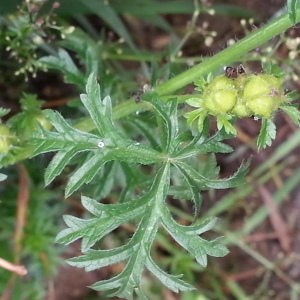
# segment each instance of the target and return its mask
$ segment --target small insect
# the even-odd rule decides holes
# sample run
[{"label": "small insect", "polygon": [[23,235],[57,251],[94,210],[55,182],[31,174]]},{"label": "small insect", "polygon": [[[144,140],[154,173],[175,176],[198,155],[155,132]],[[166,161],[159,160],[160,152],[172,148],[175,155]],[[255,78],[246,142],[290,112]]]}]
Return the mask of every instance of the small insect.
[{"label": "small insect", "polygon": [[240,64],[236,67],[229,67],[229,66],[225,68],[225,76],[228,78],[234,79],[238,77],[238,76],[242,74],[246,74],[246,71],[243,65],[241,64]]},{"label": "small insect", "polygon": [[135,102],[138,103],[141,101],[141,97],[148,89],[149,91],[149,86],[148,84],[144,84],[143,87],[140,87],[137,92],[135,96]]},{"label": "small insect", "polygon": [[143,93],[144,93],[143,88],[139,88],[134,98],[135,98],[135,102],[137,103],[141,102],[141,97]]}]

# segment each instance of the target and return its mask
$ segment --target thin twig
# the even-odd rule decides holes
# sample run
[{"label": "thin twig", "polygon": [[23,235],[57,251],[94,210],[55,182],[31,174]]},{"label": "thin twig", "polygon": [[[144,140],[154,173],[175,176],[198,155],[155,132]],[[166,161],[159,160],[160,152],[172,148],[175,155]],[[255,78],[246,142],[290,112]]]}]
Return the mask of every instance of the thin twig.
[{"label": "thin twig", "polygon": [[0,267],[1,267],[18,275],[19,275],[23,276],[27,274],[27,269],[22,265],[17,265],[12,263],[8,261],[3,259],[4,258],[0,258]]},{"label": "thin twig", "polygon": [[289,234],[288,229],[285,222],[280,214],[276,205],[273,200],[272,196],[269,192],[264,186],[258,185],[258,189],[263,201],[269,212],[271,222],[273,227],[276,232],[281,246],[283,250],[287,252],[290,250],[291,246],[291,238]]},{"label": "thin twig", "polygon": [[23,232],[25,225],[26,227],[27,219],[28,204],[29,196],[29,177],[27,171],[24,166],[24,164],[17,164],[19,175],[19,188],[16,219],[14,238],[15,245],[14,250],[15,259],[14,261],[17,265],[20,259],[21,247],[22,249],[21,243],[23,236]]}]

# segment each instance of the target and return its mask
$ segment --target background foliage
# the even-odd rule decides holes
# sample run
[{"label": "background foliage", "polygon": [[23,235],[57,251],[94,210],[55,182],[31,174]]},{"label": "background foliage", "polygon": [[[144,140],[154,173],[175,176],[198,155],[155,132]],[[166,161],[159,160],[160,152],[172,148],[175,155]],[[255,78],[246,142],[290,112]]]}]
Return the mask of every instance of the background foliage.
[{"label": "background foliage", "polygon": [[[4,104],[1,110],[2,121],[0,125],[0,156],[2,177],[0,210],[1,218],[1,242],[0,257],[17,265],[26,265],[26,277],[16,276],[0,268],[2,299],[42,299],[47,294],[53,296],[54,277],[62,248],[55,242],[69,244],[81,238],[81,253],[68,260],[69,264],[89,271],[101,268],[110,270],[108,276],[98,276],[91,287],[97,291],[110,291],[111,295],[132,300],[135,294],[140,298],[161,299],[166,291],[153,277],[174,292],[183,291],[178,297],[184,299],[229,299],[232,295],[238,299],[264,299],[272,287],[267,282],[273,275],[288,287],[284,290],[295,300],[299,295],[299,287],[294,278],[265,256],[248,245],[246,239],[270,213],[271,221],[283,250],[292,253],[286,227],[272,201],[266,206],[258,206],[253,214],[246,214],[238,231],[230,226],[230,219],[242,206],[238,200],[249,197],[257,188],[264,199],[271,198],[263,185],[292,165],[297,157],[290,154],[298,144],[299,130],[272,152],[266,161],[254,169],[247,184],[229,194],[219,194],[217,190],[235,187],[244,183],[249,164],[246,160],[249,153],[241,154],[238,166],[220,179],[216,155],[231,155],[232,148],[228,144],[233,135],[222,130],[213,130],[207,117],[204,121],[201,134],[187,125],[183,115],[189,108],[182,103],[192,96],[182,88],[203,76],[214,76],[223,72],[224,64],[255,61],[263,62],[265,70],[276,63],[292,78],[296,79],[298,65],[293,58],[297,57],[299,41],[282,33],[299,20],[299,9],[294,1],[287,1],[287,13],[280,11],[281,16],[263,27],[250,33],[248,27],[265,21],[249,19],[255,16],[253,12],[234,5],[187,1],[75,1],[70,9],[69,1],[24,1],[16,12],[14,1],[1,3],[1,77],[4,94],[3,98],[12,100],[13,105]],[[216,34],[198,23],[199,17],[214,14],[245,18],[244,28],[246,37],[224,50],[210,57],[185,55],[187,42],[200,32],[202,43],[209,47]],[[250,291],[236,280],[217,268],[218,259],[210,259],[211,268],[206,271],[207,255],[221,257],[228,253],[226,245],[239,247],[259,264],[255,270],[262,272],[263,282]],[[41,102],[34,88],[47,71],[55,77],[63,77],[68,97],[58,102]],[[134,25],[137,21],[168,34],[169,41],[161,51],[141,46]],[[273,199],[279,205],[298,183],[300,172],[295,168],[293,175],[285,180],[280,190],[274,189]],[[167,19],[168,14],[185,14],[190,21],[183,34],[178,33]],[[274,127],[263,121],[262,126],[267,134],[257,141],[261,149],[275,137]],[[285,111],[297,125],[300,119],[296,108],[285,107]],[[285,46],[288,50],[288,59],[276,57],[276,50]],[[68,212],[64,219],[68,229],[62,229],[61,216],[63,211]],[[120,263],[121,271],[112,269],[113,263]],[[229,213],[218,222],[216,216]],[[243,145],[233,153],[243,152]],[[277,41],[267,42],[279,34]],[[271,69],[269,73],[275,74],[279,69]],[[230,260],[240,261],[234,254]],[[213,203],[205,204],[212,198],[216,199]],[[259,46],[260,52],[250,51]],[[250,140],[246,147],[254,147]],[[292,93],[291,100],[298,98]],[[226,273],[231,269],[227,264]]]}]

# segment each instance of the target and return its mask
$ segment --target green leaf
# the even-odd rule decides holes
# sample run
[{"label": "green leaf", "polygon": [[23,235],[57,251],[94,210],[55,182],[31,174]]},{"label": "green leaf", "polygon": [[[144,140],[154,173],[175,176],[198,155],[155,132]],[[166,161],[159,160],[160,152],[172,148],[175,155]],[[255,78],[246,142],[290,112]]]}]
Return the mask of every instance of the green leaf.
[{"label": "green leaf", "polygon": [[98,74],[98,70],[103,68],[103,62],[98,58],[102,55],[102,51],[104,51],[104,47],[98,44],[96,40],[95,40],[85,32],[80,29],[76,28],[71,34],[66,35],[66,38],[61,42],[61,46],[62,46],[75,52],[80,62],[85,68],[87,76],[92,73]]},{"label": "green leaf", "polygon": [[214,227],[218,220],[218,218],[212,217],[205,219],[201,224],[197,224],[197,225],[183,227],[183,229],[186,233],[187,234],[193,234],[193,232],[197,233],[199,235],[205,232],[206,232]]},{"label": "green leaf", "polygon": [[275,139],[276,135],[276,127],[272,120],[263,118],[262,120],[260,132],[257,140],[257,144],[258,150],[259,150],[263,149],[272,144],[272,140]]},{"label": "green leaf", "polygon": [[200,107],[197,109],[195,109],[185,114],[184,115],[185,118],[187,118],[187,124],[192,127],[192,123],[198,118],[198,129],[199,133],[202,133],[205,128],[208,118],[208,114],[207,110],[203,108],[202,99],[196,98],[192,98],[185,101],[190,105],[196,107]]},{"label": "green leaf", "polygon": [[81,94],[81,100],[88,111],[93,121],[101,136],[106,136],[109,143],[108,145],[113,153],[112,157],[125,161],[146,164],[162,160],[159,153],[149,147],[141,145],[141,144],[131,140],[122,135],[118,129],[114,126],[112,119],[112,109],[110,97],[108,96],[101,100],[100,86],[98,85],[94,74],[91,74],[88,79],[86,87],[87,94]]},{"label": "green leaf", "polygon": [[135,118],[131,120],[130,119],[131,124],[134,124],[137,132],[141,132],[146,138],[149,142],[152,148],[157,150],[161,149],[159,143],[158,137],[153,132],[153,126],[147,122],[140,118],[139,119]]},{"label": "green leaf", "polygon": [[83,268],[87,271],[91,271],[113,264],[117,263],[128,258],[132,255],[132,251],[133,243],[129,243],[120,247],[114,249],[106,250],[88,250],[85,255],[68,259],[67,262],[72,266]]},{"label": "green leaf", "polygon": [[[104,204],[84,196],[80,199],[84,208],[92,214],[92,218],[84,220],[71,216],[63,216],[68,227],[59,233],[56,239],[58,243],[68,244],[81,238],[82,256],[68,260],[71,265],[84,268],[89,271],[126,260],[124,270],[113,278],[95,283],[91,287],[96,290],[109,291],[111,296],[130,299],[137,295],[142,299],[147,299],[141,287],[141,277],[145,268],[154,274],[162,283],[175,292],[194,289],[175,275],[169,275],[154,263],[150,255],[153,243],[160,223],[177,242],[181,245],[204,267],[207,263],[207,256],[223,256],[228,252],[218,239],[208,241],[198,236],[211,228],[215,223],[215,219],[209,219],[200,224],[185,226],[177,224],[172,217],[165,202],[167,197],[180,186],[184,187],[185,197],[189,195],[195,204],[196,215],[199,211],[202,200],[201,191],[212,188],[217,189],[234,187],[244,183],[249,163],[243,164],[233,176],[223,179],[216,179],[219,172],[214,156],[210,155],[205,166],[199,162],[197,154],[213,152],[229,152],[233,149],[220,142],[230,136],[225,130],[209,137],[209,121],[204,122],[203,132],[193,137],[190,131],[179,133],[176,100],[165,103],[153,92],[146,93],[142,98],[152,104],[157,123],[152,122],[150,127],[142,130],[146,138],[154,135],[150,132],[153,125],[158,127],[160,146],[156,137],[150,138],[150,143],[155,149],[127,138],[127,130],[119,131],[112,118],[112,104],[109,96],[101,98],[101,90],[94,74],[91,74],[87,80],[86,93],[81,95],[81,100],[95,125],[93,133],[85,132],[72,127],[58,112],[44,110],[44,116],[54,125],[55,131],[48,131],[41,128],[33,135],[32,142],[35,148],[34,155],[51,151],[58,151],[45,172],[46,183],[50,182],[61,173],[65,166],[75,161],[78,166],[70,177],[66,189],[67,197],[82,185],[102,176],[111,176],[109,169],[114,164],[121,165],[127,183],[120,195],[118,204]],[[135,224],[140,220],[134,234],[125,245],[110,250],[92,249],[98,241],[124,223],[131,222]],[[156,174],[151,184],[148,175],[144,175],[139,164],[153,164]],[[143,187],[142,191],[137,197],[134,182]],[[87,151],[77,161],[74,156]],[[107,185],[109,191],[112,183]],[[141,170],[134,175],[135,170]]]},{"label": "green leaf", "polygon": [[108,196],[114,187],[118,184],[118,180],[121,174],[120,169],[119,163],[115,161],[107,163],[100,173],[96,174],[97,178],[96,176],[95,185],[91,188],[93,188],[93,198],[102,199]]},{"label": "green leaf", "polygon": [[119,158],[123,157],[123,158],[127,157],[124,161],[129,161],[131,157],[131,159],[137,163],[139,157],[141,159],[140,164],[146,161],[153,162],[159,160],[158,153],[150,148],[142,145],[126,138],[127,137],[122,136],[120,132],[114,125],[112,119],[112,109],[111,100],[109,96],[108,96],[101,100],[100,86],[98,85],[94,74],[91,74],[88,79],[86,87],[87,94],[81,94],[81,99],[84,105],[88,111],[96,127],[101,135],[109,137],[109,138],[113,144],[110,145],[111,148],[115,147],[114,151],[115,155]]},{"label": "green leaf", "polygon": [[287,6],[289,17],[291,21],[293,24],[294,26],[296,23],[296,12],[297,2],[299,1],[295,0],[287,0]]},{"label": "green leaf", "polygon": [[[158,0],[153,0],[145,2],[144,0],[131,0],[130,2],[118,1],[112,1],[110,4],[118,14],[128,14],[136,16],[143,19],[148,16],[150,18],[158,15],[171,14],[186,14],[190,16],[195,10],[195,6],[192,2],[188,2],[184,0],[178,0],[170,2],[162,2]],[[78,1],[74,2],[70,10],[69,0],[60,0],[60,6],[57,10],[57,13],[66,16],[73,16],[76,14],[93,14],[98,8],[92,4],[96,1],[88,1],[92,5],[87,6],[84,1]],[[218,14],[231,16],[248,19],[251,18],[257,18],[257,14],[254,12],[236,5],[226,4],[216,4],[209,7],[215,11],[216,15]],[[7,4],[6,2],[0,3],[1,12],[12,12],[20,0],[13,0]],[[50,6],[56,0],[51,0],[49,4]]]},{"label": "green leaf", "polygon": [[228,153],[232,152],[232,148],[230,146],[223,143],[219,142],[220,136],[221,135],[217,134],[207,139],[203,139],[201,135],[196,136],[190,143],[183,148],[181,149],[175,149],[178,150],[174,152],[174,157],[178,158],[176,159],[181,159],[194,156],[199,154],[210,153]]},{"label": "green leaf", "polygon": [[118,160],[131,163],[149,164],[163,160],[160,153],[147,146],[142,145],[122,135],[113,124],[111,110],[112,110],[110,98],[106,96],[102,102],[100,94],[100,88],[93,73],[89,78],[87,84],[87,94],[82,94],[81,99],[84,105],[90,114],[100,135],[97,135],[81,131],[70,126],[59,113],[51,110],[42,111],[44,115],[55,128],[57,132],[47,131],[40,127],[31,139],[31,144],[35,147],[33,156],[52,151],[59,151],[54,157],[45,172],[45,183],[48,184],[54,180],[62,171],[75,155],[87,151],[91,153],[87,160],[75,171],[68,181],[65,193],[68,197],[83,184],[88,183],[92,180],[102,166],[109,161]]},{"label": "green leaf", "polygon": [[186,176],[188,175],[184,172],[182,172],[182,174],[186,182],[189,189],[190,195],[191,193],[191,198],[189,199],[193,200],[195,209],[195,216],[197,216],[199,212],[201,204],[202,204],[202,196],[200,195],[200,191],[197,182],[190,176]]},{"label": "green leaf", "polygon": [[10,112],[10,109],[5,109],[0,107],[0,117],[2,117],[6,115]]},{"label": "green leaf", "polygon": [[199,91],[201,92],[207,83],[209,83],[211,79],[211,73],[210,73],[207,78],[206,80],[204,77],[201,77],[194,82],[195,87],[196,86],[195,90]]},{"label": "green leaf", "polygon": [[63,169],[76,154],[85,151],[89,151],[98,150],[100,153],[99,142],[103,143],[103,139],[98,136],[75,129],[68,124],[59,113],[51,110],[44,110],[43,113],[46,118],[51,122],[57,131],[57,132],[46,131],[41,126],[31,139],[31,144],[35,146],[33,156],[43,153],[54,151],[59,151],[48,166],[45,173],[45,180],[47,186],[53,179],[61,173]]},{"label": "green leaf", "polygon": [[[207,111],[205,110],[202,109],[204,108],[198,108],[200,109],[196,109],[185,114],[184,117],[187,118],[187,123],[189,126],[199,117],[200,119],[202,114],[205,117],[207,115]],[[200,134],[202,131],[200,128],[199,130]]]},{"label": "green leaf", "polygon": [[160,98],[155,92],[150,92],[143,94],[142,100],[150,102],[157,113],[157,117],[161,119],[163,123],[161,125],[158,118],[158,125],[160,128],[161,133],[160,138],[161,136],[161,141],[162,149],[168,151],[172,141],[177,136],[178,132],[177,108],[177,101],[173,100],[164,103]]},{"label": "green leaf", "polygon": [[[197,216],[199,212],[202,202],[202,198],[198,184],[193,178],[189,176],[184,172],[177,172],[176,177],[174,175],[174,182],[178,182],[180,179],[180,174],[183,178],[182,182],[177,183],[176,186],[171,186],[169,193],[173,195],[176,199],[192,200],[194,202],[195,216]],[[201,161],[196,157],[192,157],[185,161],[190,165],[193,165],[196,171],[204,177],[210,179],[216,179],[219,168],[216,167],[216,163],[214,155],[210,155],[208,159],[204,162],[205,161]]]},{"label": "green leaf", "polygon": [[277,77],[282,77],[286,75],[286,72],[285,72],[277,65],[273,63],[269,60],[265,61],[267,62],[262,62],[262,67],[265,73],[276,76]]},{"label": "green leaf", "polygon": [[235,135],[237,134],[236,130],[230,122],[231,118],[232,120],[231,116],[227,115],[218,115],[217,118],[217,124],[218,130],[221,130],[223,127],[227,134],[231,134]]},{"label": "green leaf", "polygon": [[290,100],[288,101],[293,101],[298,99],[299,97],[299,93],[297,91],[293,90],[294,91],[288,92],[285,96]]},{"label": "green leaf", "polygon": [[222,179],[211,179],[204,176],[200,174],[193,168],[189,165],[183,162],[177,162],[175,165],[185,177],[188,177],[196,183],[199,190],[205,190],[210,188],[215,189],[224,189],[238,186],[246,182],[245,177],[248,171],[249,163],[250,165],[250,160],[240,166],[237,172],[228,178]]},{"label": "green leaf", "polygon": [[[193,199],[193,194],[191,190],[191,188],[187,183],[186,185],[174,186],[172,186],[170,187],[168,195],[173,197],[174,199],[185,200],[189,200]],[[201,196],[200,193],[199,195]]]},{"label": "green leaf", "polygon": [[36,95],[29,94],[23,93],[22,97],[20,101],[21,105],[21,112],[11,117],[8,121],[8,123],[16,134],[20,136],[22,139],[26,140],[27,137],[32,134],[32,133],[38,125],[38,123],[43,124],[42,111],[40,108],[43,102],[38,100]]},{"label": "green leaf", "polygon": [[182,276],[176,276],[168,274],[159,268],[152,259],[148,254],[148,256],[146,262],[146,266],[149,271],[154,275],[166,286],[173,291],[177,293],[180,291],[187,291],[194,290],[195,288],[189,284],[179,279]]},{"label": "green leaf", "polygon": [[162,219],[162,223],[165,229],[170,233],[174,240],[187,250],[197,261],[201,266],[206,267],[207,263],[207,255],[218,257],[225,256],[228,252],[226,247],[219,243],[219,238],[212,241],[207,241],[199,237],[197,231],[200,230],[199,226],[183,226],[176,223],[172,218],[168,211],[164,211],[164,216]]},{"label": "green leaf", "polygon": [[101,100],[100,86],[97,82],[95,75],[92,73],[89,77],[87,81],[86,88],[86,94],[81,94],[80,97],[82,102],[88,111],[94,123],[100,134],[104,136],[107,133],[116,140],[119,138],[117,131],[113,124],[112,117],[112,109],[111,100],[108,96]]},{"label": "green leaf", "polygon": [[22,110],[25,111],[35,112],[39,112],[40,110],[41,105],[45,102],[44,101],[38,100],[36,95],[31,94],[23,93],[23,96],[21,100],[20,101]]},{"label": "green leaf", "polygon": [[205,132],[206,126],[206,124],[209,124],[209,118],[207,114],[207,111],[205,110],[201,110],[203,111],[199,114],[198,123],[198,128],[197,126],[199,133],[201,133]]},{"label": "green leaf", "polygon": [[60,151],[55,155],[45,171],[45,185],[49,185],[54,179],[56,177],[62,172],[65,167],[69,162],[79,151],[80,150],[76,147],[67,147],[62,151]]},{"label": "green leaf", "polygon": [[290,105],[283,105],[279,107],[281,108],[280,109],[286,113],[293,121],[296,125],[300,127],[300,114],[299,110],[295,107]]},{"label": "green leaf", "polygon": [[133,300],[133,296],[134,292],[139,293],[143,298],[141,299],[147,299],[140,286],[141,277],[144,265],[145,257],[146,256],[139,252],[137,256],[132,256],[123,271],[118,275],[110,279],[101,281],[94,284],[90,286],[93,290],[99,291],[116,290],[115,292],[107,294],[110,298],[116,296],[120,298],[124,298],[129,300]]},{"label": "green leaf", "polygon": [[[57,242],[63,243],[67,244],[82,237],[82,250],[86,254],[69,260],[69,264],[91,270],[124,260],[128,259],[126,266],[120,274],[113,278],[95,283],[91,287],[96,290],[105,290],[118,289],[110,295],[129,299],[133,299],[133,292],[143,293],[140,287],[140,281],[143,270],[147,266],[154,271],[157,277],[159,269],[154,267],[149,259],[152,243],[154,241],[160,219],[161,218],[160,209],[166,197],[169,186],[169,165],[167,164],[160,168],[148,193],[138,198],[122,204],[101,204],[92,199],[86,197],[82,197],[82,203],[86,209],[92,213],[95,217],[88,220],[83,220],[70,216],[65,216],[64,219],[69,228],[62,231],[57,237]],[[141,221],[134,235],[126,245],[110,250],[91,250],[90,248],[105,235],[113,230],[121,224],[136,218],[142,216]],[[178,290],[179,288],[187,289],[189,285],[185,284],[171,276],[169,283],[166,279],[167,273],[162,273],[159,277],[163,280],[166,285]]]},{"label": "green leaf", "polygon": [[186,100],[186,103],[191,106],[194,107],[200,107],[204,106],[202,104],[203,100],[200,98],[194,97],[196,98],[190,98]]},{"label": "green leaf", "polygon": [[45,64],[47,67],[59,70],[60,71],[65,75],[65,79],[67,83],[70,83],[78,85],[81,89],[83,89],[85,84],[85,77],[79,70],[68,53],[64,50],[63,49],[59,49],[58,53],[58,57],[54,56],[42,57],[39,61]]},{"label": "green leaf", "polygon": [[206,161],[201,162],[199,159],[193,164],[195,169],[199,172],[197,173],[204,175],[208,178],[213,179],[217,179],[220,172],[220,168],[221,167],[217,166],[217,162],[216,157],[214,153],[212,153],[208,155],[207,156],[205,160]]},{"label": "green leaf", "polygon": [[146,206],[148,199],[146,195],[133,201],[120,204],[101,204],[92,199],[86,197],[82,197],[82,205],[97,217],[89,220],[84,220],[71,216],[64,216],[64,219],[69,228],[64,230],[59,233],[56,239],[56,242],[61,243],[68,244],[82,237],[82,252],[86,252],[98,241],[104,236],[118,227],[123,223],[125,223],[135,218],[146,210]]},{"label": "green leaf", "polygon": [[86,1],[80,0],[79,2],[84,6],[85,6],[91,10],[92,12],[96,14],[108,24],[119,36],[123,38],[126,42],[132,49],[136,49],[136,48],[133,42],[129,33],[123,23],[121,18],[118,16],[109,2],[93,0]]},{"label": "green leaf", "polygon": [[100,169],[106,162],[110,161],[109,156],[110,155],[99,154],[95,154],[94,156],[90,158],[80,167],[79,167],[69,179],[66,186],[65,191],[65,197],[68,197],[77,190],[84,184],[91,182],[91,180],[95,177],[97,173]]},{"label": "green leaf", "polygon": [[148,299],[144,293],[143,291],[138,288],[135,288],[135,293],[137,294],[138,298],[138,299],[143,300],[148,300]]},{"label": "green leaf", "polygon": [[7,176],[7,175],[0,173],[0,181],[2,181],[6,180]]}]

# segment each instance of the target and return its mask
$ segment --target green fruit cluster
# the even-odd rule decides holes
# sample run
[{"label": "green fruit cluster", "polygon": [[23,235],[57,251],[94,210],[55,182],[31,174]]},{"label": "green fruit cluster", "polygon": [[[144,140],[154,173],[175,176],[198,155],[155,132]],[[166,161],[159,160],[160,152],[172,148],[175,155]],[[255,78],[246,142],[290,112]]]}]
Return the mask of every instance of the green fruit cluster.
[{"label": "green fruit cluster", "polygon": [[254,116],[269,119],[282,103],[287,101],[287,97],[285,97],[282,85],[284,79],[267,74],[253,74],[249,75],[243,74],[235,78],[229,78],[223,75],[217,77],[206,86],[203,88],[203,105],[210,115],[230,114],[239,117],[243,117]]}]

